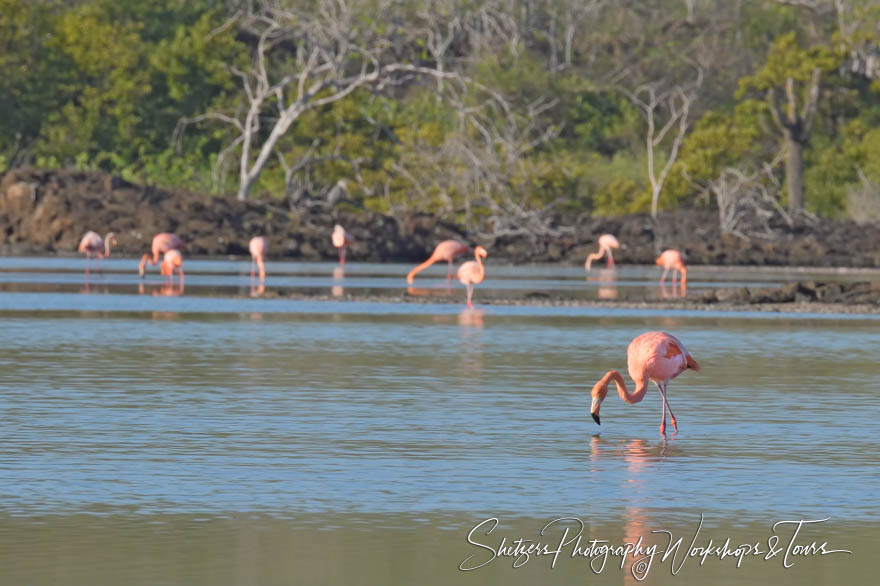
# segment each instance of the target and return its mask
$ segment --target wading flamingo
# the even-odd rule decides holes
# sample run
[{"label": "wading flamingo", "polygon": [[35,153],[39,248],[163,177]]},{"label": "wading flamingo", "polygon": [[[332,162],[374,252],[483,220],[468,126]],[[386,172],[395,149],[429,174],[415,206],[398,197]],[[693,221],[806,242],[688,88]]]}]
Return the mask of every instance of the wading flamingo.
[{"label": "wading flamingo", "polygon": [[437,262],[444,261],[448,262],[448,268],[447,279],[451,278],[453,274],[453,263],[454,257],[471,252],[471,247],[464,243],[454,240],[445,240],[438,244],[428,259],[411,270],[408,274],[406,278],[408,284],[412,284],[416,274],[427,268]]},{"label": "wading flamingo", "polygon": [[466,262],[458,269],[457,276],[461,283],[467,287],[467,307],[473,309],[472,300],[473,286],[482,282],[485,275],[485,270],[480,258],[487,257],[487,251],[481,246],[477,246],[474,252],[475,256],[475,260]]},{"label": "wading flamingo", "polygon": [[254,275],[254,263],[258,268],[260,281],[265,281],[266,274],[264,264],[264,257],[267,250],[267,242],[265,238],[266,237],[258,236],[252,238],[249,243],[249,250],[252,257],[251,274],[252,279]]},{"label": "wading flamingo", "polygon": [[335,224],[331,239],[332,243],[339,251],[340,265],[345,265],[346,247],[354,243],[354,238],[347,232],[344,229],[340,224]]},{"label": "wading flamingo", "polygon": [[175,269],[178,273],[181,284],[183,283],[184,275],[182,268],[183,259],[180,251],[176,249],[172,249],[167,251],[164,255],[160,268],[161,275],[165,276],[172,280]]},{"label": "wading flamingo", "polygon": [[610,234],[603,234],[598,239],[599,250],[595,253],[591,253],[587,258],[585,264],[585,269],[589,271],[594,260],[598,260],[602,258],[602,256],[607,254],[607,268],[614,268],[614,262],[612,253],[612,249],[620,248],[620,245],[616,237]]},{"label": "wading flamingo", "polygon": [[151,266],[159,263],[161,257],[170,250],[179,250],[183,248],[183,242],[178,236],[172,233],[160,233],[153,237],[151,248],[152,252],[152,257],[148,254],[144,254],[139,265],[139,276],[143,279],[145,271],[145,266],[148,261]]},{"label": "wading flamingo", "polygon": [[[663,274],[660,279],[660,285],[664,284],[666,276],[670,270],[678,271],[681,276],[681,285],[683,289],[687,286],[687,270],[684,264],[681,253],[677,250],[673,249],[668,249],[663,252],[656,260],[655,264],[664,268]],[[673,272],[673,285],[676,281],[676,274]]]},{"label": "wading flamingo", "polygon": [[632,404],[642,401],[646,393],[649,380],[656,384],[660,393],[662,402],[662,418],[659,431],[665,438],[666,422],[666,411],[668,410],[676,434],[678,432],[676,420],[668,404],[666,391],[669,380],[679,375],[687,369],[700,370],[698,363],[692,358],[679,340],[670,334],[663,332],[646,332],[635,338],[630,344],[627,350],[627,365],[630,376],[635,384],[635,391],[630,393],[622,376],[617,370],[610,370],[596,383],[591,392],[592,403],[590,413],[595,423],[600,424],[599,408],[607,394],[609,381],[614,380],[620,397],[627,403]]},{"label": "wading flamingo", "polygon": [[111,246],[117,246],[118,242],[114,233],[109,231],[103,239],[98,233],[92,231],[88,231],[81,240],[78,247],[78,252],[86,254],[86,271],[88,274],[89,266],[89,261],[93,255],[100,259],[111,256]]}]

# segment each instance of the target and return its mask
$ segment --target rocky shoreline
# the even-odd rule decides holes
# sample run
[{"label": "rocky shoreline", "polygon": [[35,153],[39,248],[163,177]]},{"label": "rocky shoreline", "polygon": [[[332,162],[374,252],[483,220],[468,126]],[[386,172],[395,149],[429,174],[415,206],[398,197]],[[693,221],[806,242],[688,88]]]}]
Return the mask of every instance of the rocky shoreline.
[{"label": "rocky shoreline", "polygon": [[[116,232],[122,254],[138,255],[147,249],[154,233],[173,230],[188,242],[190,255],[244,255],[249,237],[260,233],[268,238],[270,257],[311,260],[336,258],[329,237],[333,224],[340,223],[358,240],[348,253],[354,261],[418,261],[427,256],[439,240],[454,238],[476,243],[476,237],[460,227],[423,213],[392,217],[366,211],[293,211],[284,209],[284,202],[242,202],[179,190],[168,190],[135,184],[99,172],[47,169],[17,169],[0,177],[0,253],[8,255],[39,254],[74,254],[81,235],[88,230]],[[771,240],[756,238],[748,240],[720,232],[716,214],[711,211],[682,210],[662,214],[655,222],[646,213],[607,218],[584,215],[558,219],[562,237],[502,236],[479,240],[488,247],[493,261],[516,263],[551,263],[582,264],[601,233],[615,233],[624,247],[614,253],[619,263],[652,264],[660,248],[674,247],[683,251],[689,264],[761,266],[880,267],[880,227],[826,219],[801,223],[781,231]]]},{"label": "rocky shoreline", "polygon": [[[776,302],[765,292],[777,289],[752,289],[752,293],[744,294],[741,289],[732,289],[738,293],[731,296],[722,295],[723,301],[718,299],[719,288],[691,298],[676,298],[661,300],[626,301],[606,300],[583,300],[556,294],[526,292],[521,296],[497,296],[478,291],[475,301],[476,311],[494,306],[574,307],[614,309],[746,312],[841,314],[880,314],[880,287],[874,289],[872,294],[864,296],[861,292],[871,283],[854,283],[852,287],[842,287],[840,296],[824,296],[821,300],[808,296],[799,296],[790,300],[787,295],[778,294]],[[320,301],[349,301],[391,303],[463,305],[463,290],[455,294],[442,296],[388,295],[331,295],[322,290],[307,292],[270,288],[259,296],[263,298]],[[792,283],[778,289],[800,289],[801,283]],[[821,285],[820,290],[826,285],[831,289],[839,283]],[[859,295],[853,295],[852,291],[860,291]]]}]

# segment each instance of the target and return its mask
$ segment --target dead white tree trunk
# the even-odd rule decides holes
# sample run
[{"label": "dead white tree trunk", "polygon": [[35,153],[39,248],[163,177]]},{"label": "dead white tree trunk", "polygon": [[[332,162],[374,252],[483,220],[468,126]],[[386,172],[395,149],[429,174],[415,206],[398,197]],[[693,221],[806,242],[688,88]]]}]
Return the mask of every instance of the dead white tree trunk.
[{"label": "dead white tree trunk", "polygon": [[230,71],[241,80],[244,106],[234,113],[212,112],[188,121],[215,120],[230,124],[236,134],[231,143],[218,157],[217,166],[226,164],[226,157],[238,149],[238,199],[244,201],[270,161],[276,156],[279,142],[304,113],[345,99],[361,88],[380,89],[418,75],[432,76],[436,79],[460,79],[455,73],[444,70],[442,56],[458,26],[453,22],[442,39],[434,36],[429,39],[431,49],[440,60],[432,64],[415,64],[401,57],[416,32],[396,26],[378,15],[392,14],[395,3],[391,0],[381,0],[367,16],[363,5],[345,0],[320,0],[315,3],[298,4],[281,0],[263,0],[249,11],[236,14],[235,24],[256,37],[252,61],[246,69],[230,66]]},{"label": "dead white tree trunk", "polygon": [[[687,131],[691,108],[697,98],[697,91],[701,85],[703,76],[702,69],[698,68],[697,80],[690,86],[677,86],[664,90],[661,81],[640,86],[633,92],[623,89],[633,104],[639,108],[644,116],[647,124],[645,137],[647,164],[647,173],[651,188],[651,215],[656,219],[659,201],[663,186],[670,170],[677,159],[682,142]],[[665,155],[663,166],[658,171],[656,161],[661,155]],[[673,130],[671,143],[667,138]]]}]

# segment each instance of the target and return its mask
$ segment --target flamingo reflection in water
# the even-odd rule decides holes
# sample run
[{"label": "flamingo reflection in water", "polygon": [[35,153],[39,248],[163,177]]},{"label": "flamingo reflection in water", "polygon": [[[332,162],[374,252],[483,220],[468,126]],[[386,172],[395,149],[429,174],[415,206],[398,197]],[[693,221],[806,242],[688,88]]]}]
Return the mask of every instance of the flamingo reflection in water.
[{"label": "flamingo reflection in water", "polygon": [[342,265],[336,265],[333,270],[333,277],[334,283],[331,287],[331,295],[334,297],[342,297],[344,294],[344,288],[343,283],[345,275],[344,266]]},{"label": "flamingo reflection in water", "polygon": [[[665,460],[669,443],[663,440],[654,446],[640,438],[634,438],[624,443],[607,441],[596,434],[591,438],[590,449],[590,460],[593,464],[593,470],[599,470],[605,461],[614,466],[621,458],[626,466],[625,485],[613,488],[635,497],[652,492],[645,485],[644,475],[651,464]],[[624,523],[622,544],[627,552],[623,558],[614,565],[607,564],[603,571],[610,572],[619,567],[623,573],[623,585],[651,584],[651,575],[659,570],[653,565],[659,558],[653,559],[646,553],[652,545],[658,544],[662,545],[662,539],[651,532],[657,528],[650,526],[646,509],[632,503],[639,499],[635,498],[625,505],[623,516]],[[597,524],[590,524],[590,539],[609,540],[608,528]]]},{"label": "flamingo reflection in water", "polygon": [[[153,296],[165,296],[167,297],[180,296],[184,294],[184,282],[180,280],[176,286],[173,281],[167,281],[167,280],[159,284],[151,285],[149,288],[149,293]],[[138,285],[138,293],[142,295],[146,294],[148,290],[144,282],[140,282]]]},{"label": "flamingo reflection in water", "polygon": [[484,320],[484,311],[475,309],[466,308],[457,315],[457,322],[459,326],[482,329],[484,325],[483,318]]},{"label": "flamingo reflection in water", "polygon": [[597,277],[588,276],[586,280],[593,282],[598,282],[597,297],[601,299],[613,300],[618,298],[618,289],[616,281],[616,271],[613,267],[599,270]]}]

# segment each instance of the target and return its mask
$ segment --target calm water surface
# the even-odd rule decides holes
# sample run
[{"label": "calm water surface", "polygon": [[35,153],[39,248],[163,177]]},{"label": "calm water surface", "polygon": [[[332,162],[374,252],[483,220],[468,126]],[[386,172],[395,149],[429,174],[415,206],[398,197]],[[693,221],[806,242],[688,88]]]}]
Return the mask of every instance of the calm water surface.
[{"label": "calm water surface", "polygon": [[[880,527],[880,384],[878,320],[865,316],[825,316],[480,305],[474,312],[446,303],[377,303],[350,296],[340,301],[250,298],[246,262],[189,262],[184,295],[164,298],[157,275],[146,282],[143,295],[121,260],[88,281],[64,259],[4,259],[0,264],[0,325],[5,335],[0,371],[0,584],[263,584],[634,583],[632,562],[612,557],[601,573],[567,549],[552,570],[548,556],[534,556],[519,570],[507,556],[468,573],[457,569],[466,558],[485,562],[504,537],[559,542],[562,527],[538,533],[552,519],[571,516],[584,522],[583,540],[666,542],[665,529],[686,543],[766,543],[777,520],[830,519],[803,529],[797,543],[820,543],[854,552],[800,557],[789,570],[776,558],[723,559],[689,560],[674,577],[672,560],[655,560],[644,583],[870,583]],[[609,368],[625,369],[625,347],[637,334],[656,328],[677,334],[704,369],[673,380],[668,395],[682,432],[665,442],[659,437],[660,401],[654,388],[640,405],[627,405],[610,395],[603,408],[601,429],[588,417],[590,387]],[[266,288],[345,288],[405,292],[404,266],[352,265],[334,279],[331,265],[279,263]],[[596,292],[573,268],[498,268],[498,283],[487,280],[485,290],[531,291],[571,287]],[[704,279],[713,286],[785,282],[795,273],[717,271]],[[501,520],[494,533],[475,532],[482,547],[467,543],[468,531],[490,516]],[[631,268],[632,289],[654,287],[655,271]],[[428,285],[443,290],[444,266],[427,278]],[[777,528],[784,546],[793,530]]]}]

